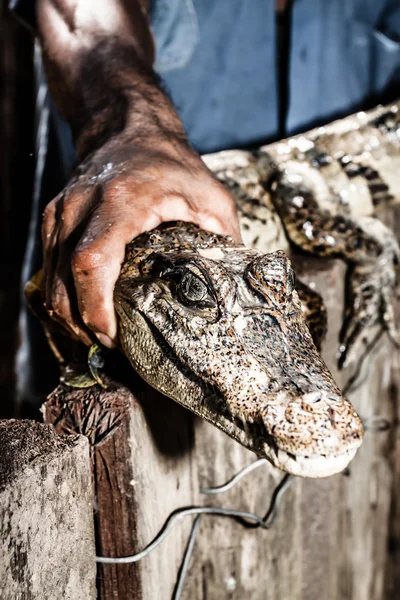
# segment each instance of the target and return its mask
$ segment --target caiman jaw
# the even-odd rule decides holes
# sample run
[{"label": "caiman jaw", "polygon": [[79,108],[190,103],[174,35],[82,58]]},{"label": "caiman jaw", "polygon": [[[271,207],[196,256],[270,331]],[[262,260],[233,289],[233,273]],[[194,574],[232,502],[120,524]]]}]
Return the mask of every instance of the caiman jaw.
[{"label": "caiman jaw", "polygon": [[317,478],[322,478],[337,474],[343,471],[354,457],[358,447],[338,454],[323,456],[296,457],[289,454],[282,450],[278,450],[276,457],[269,456],[270,461],[277,467],[294,475],[302,477]]}]

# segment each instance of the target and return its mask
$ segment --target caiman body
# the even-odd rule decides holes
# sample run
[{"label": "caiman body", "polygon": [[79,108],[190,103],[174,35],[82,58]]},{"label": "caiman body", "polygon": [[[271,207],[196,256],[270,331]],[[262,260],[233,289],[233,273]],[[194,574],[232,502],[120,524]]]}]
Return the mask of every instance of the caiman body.
[{"label": "caiman body", "polygon": [[398,279],[399,248],[394,234],[373,214],[399,198],[400,140],[398,104],[353,116],[295,138],[264,147],[255,152],[227,151],[204,157],[205,162],[235,196],[245,248],[185,223],[166,225],[133,241],[127,248],[126,258],[115,292],[115,305],[120,321],[120,341],[134,368],[150,383],[278,467],[296,475],[319,477],[342,471],[354,455],[363,437],[362,423],[348,400],[341,394],[311,338],[304,316],[318,344],[324,332],[324,307],[318,296],[298,281],[302,304],[294,287],[293,272],[285,253],[292,245],[316,256],[343,259],[348,265],[346,313],[338,345],[340,367],[362,360],[385,329],[397,344],[394,311],[395,292]]},{"label": "caiman body", "polygon": [[355,373],[383,332],[387,331],[393,342],[398,344],[394,313],[394,305],[399,275],[399,246],[395,234],[379,218],[385,215],[385,209],[400,200],[400,101],[390,106],[377,108],[366,113],[359,113],[304,134],[263,147],[256,152],[226,151],[204,157],[207,164],[236,198],[244,243],[266,253],[281,248],[290,253],[291,247],[322,258],[339,258],[348,264],[345,306],[346,312],[339,338],[339,367],[352,366]]},{"label": "caiman body", "polygon": [[115,305],[119,318],[120,344],[136,371],[152,386],[176,400],[276,466],[298,476],[325,477],[344,469],[362,442],[363,430],[361,421],[347,398],[340,392],[313,341],[319,343],[324,329],[324,308],[319,296],[298,283],[296,292],[292,267],[284,252],[293,246],[319,257],[339,258],[348,263],[346,311],[340,338],[340,367],[365,357],[384,329],[397,344],[394,309],[399,250],[394,234],[373,214],[400,197],[400,134],[398,104],[345,119],[327,127],[251,152],[229,151],[203,157],[206,163],[235,196],[245,246],[237,245],[231,239],[206,232],[189,223],[168,223],[135,239],[129,244],[115,292]]}]

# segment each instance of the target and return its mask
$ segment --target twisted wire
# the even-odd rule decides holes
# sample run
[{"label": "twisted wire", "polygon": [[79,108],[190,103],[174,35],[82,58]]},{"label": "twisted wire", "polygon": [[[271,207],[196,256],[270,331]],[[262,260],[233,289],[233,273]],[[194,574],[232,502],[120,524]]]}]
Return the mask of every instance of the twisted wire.
[{"label": "twisted wire", "polygon": [[[196,519],[194,520],[178,576],[172,600],[180,600],[194,546],[202,515],[207,515],[233,518],[237,520],[244,526],[269,530],[274,524],[278,516],[283,496],[294,480],[293,476],[285,475],[273,492],[269,508],[264,518],[252,512],[216,507],[182,507],[171,513],[160,530],[151,542],[141,551],[133,555],[124,557],[104,557],[96,556],[96,562],[102,564],[124,564],[135,563],[146,557],[164,541],[176,523],[186,516],[196,515]],[[221,493],[233,488],[240,480],[254,470],[267,462],[265,459],[259,459],[244,468],[223,485],[210,488],[201,488],[201,493],[207,495]]]}]

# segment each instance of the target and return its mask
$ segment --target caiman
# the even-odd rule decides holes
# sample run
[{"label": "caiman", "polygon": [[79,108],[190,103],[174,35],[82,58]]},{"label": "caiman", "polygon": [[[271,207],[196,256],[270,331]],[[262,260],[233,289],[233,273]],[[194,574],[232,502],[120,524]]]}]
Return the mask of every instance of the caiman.
[{"label": "caiman", "polygon": [[326,325],[324,307],[318,294],[297,281],[283,248],[288,250],[288,241],[308,253],[344,259],[349,265],[346,315],[340,337],[340,366],[368,351],[383,327],[397,344],[394,309],[399,249],[393,233],[371,214],[399,197],[400,185],[394,173],[400,165],[400,130],[397,105],[348,118],[328,127],[251,152],[229,151],[203,157],[207,164],[236,197],[244,243],[240,246],[231,239],[202,230],[193,224],[181,222],[167,223],[134,239],[127,247],[125,259],[115,290],[115,306],[119,319],[119,337],[122,349],[137,372],[153,387],[185,406],[279,468],[298,476],[325,477],[345,469],[363,440],[363,426],[351,403],[339,390],[317,349]]}]

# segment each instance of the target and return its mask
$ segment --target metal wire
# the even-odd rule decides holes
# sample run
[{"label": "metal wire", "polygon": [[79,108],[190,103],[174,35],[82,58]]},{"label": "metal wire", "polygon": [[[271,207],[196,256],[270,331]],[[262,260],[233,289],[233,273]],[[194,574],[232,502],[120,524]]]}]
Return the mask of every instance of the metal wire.
[{"label": "metal wire", "polygon": [[[260,527],[267,530],[273,526],[278,516],[282,499],[285,492],[293,482],[294,476],[285,475],[273,492],[269,508],[264,518],[250,512],[214,507],[191,507],[178,509],[168,517],[163,527],[152,541],[140,552],[134,555],[120,558],[96,557],[96,562],[104,564],[124,564],[137,562],[148,555],[164,541],[176,522],[186,516],[197,515],[193,523],[173,594],[172,600],[180,600],[194,547],[202,515],[229,517],[238,520],[243,526],[256,528]],[[241,479],[254,470],[267,462],[266,459],[259,459],[244,468],[223,485],[210,488],[203,488],[199,491],[203,494],[210,495],[224,492],[234,487]]]},{"label": "metal wire", "polygon": [[[179,509],[171,514],[167,519],[163,527],[151,542],[141,551],[131,556],[116,558],[102,557],[96,556],[96,562],[103,564],[124,564],[137,562],[148,555],[165,540],[176,522],[189,515],[200,515],[207,514],[217,516],[230,517],[238,519],[245,525],[261,527],[263,529],[269,529],[274,523],[278,515],[282,497],[287,488],[292,484],[293,476],[285,476],[275,490],[272,499],[270,507],[264,519],[254,513],[244,511],[214,507],[191,507]],[[240,479],[256,467],[249,469],[250,465],[241,471],[232,480],[220,487],[225,489],[228,484],[231,488]],[[264,461],[257,461],[257,467],[266,462]]]},{"label": "metal wire", "polygon": [[387,418],[377,415],[362,419],[364,427],[364,429],[369,432],[373,433],[377,433],[387,431],[391,426],[391,422]]},{"label": "metal wire", "polygon": [[188,570],[190,561],[193,551],[197,533],[200,523],[201,519],[201,515],[198,515],[194,521],[186,549],[181,567],[178,574],[178,577],[173,595],[172,600],[180,600],[183,589],[184,584]]},{"label": "metal wire", "polygon": [[267,459],[260,459],[251,463],[240,471],[234,476],[224,484],[220,486],[209,488],[201,488],[200,493],[209,495],[221,493],[227,491],[235,486],[238,481],[257,468],[262,465],[267,463]]}]

